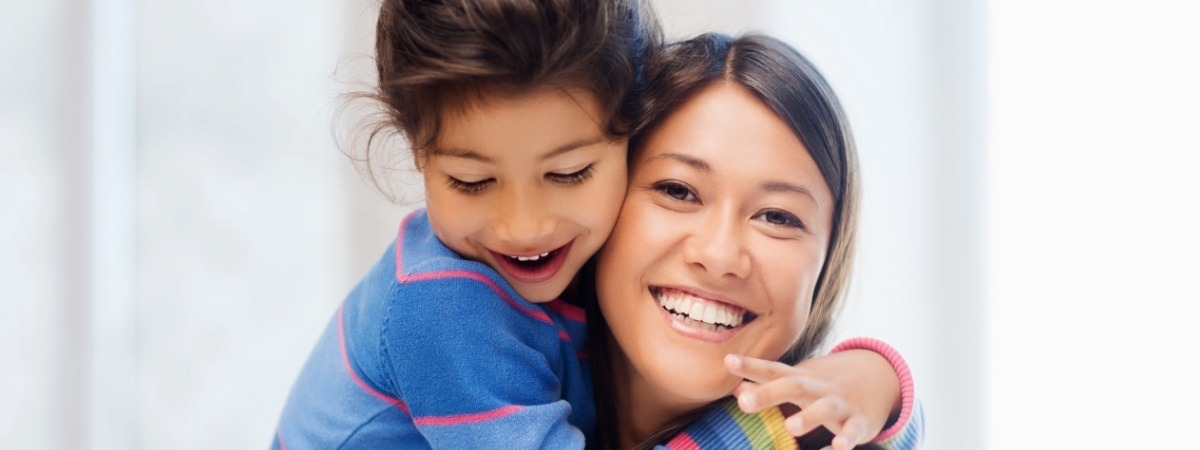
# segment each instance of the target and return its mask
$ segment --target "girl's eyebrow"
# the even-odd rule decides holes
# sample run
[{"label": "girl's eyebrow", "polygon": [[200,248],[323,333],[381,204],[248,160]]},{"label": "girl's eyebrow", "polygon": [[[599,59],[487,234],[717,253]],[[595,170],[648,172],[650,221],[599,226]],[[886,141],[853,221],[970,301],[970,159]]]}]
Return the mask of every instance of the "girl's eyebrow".
[{"label": "girl's eyebrow", "polygon": [[542,156],[540,159],[544,161],[568,152],[606,141],[604,135],[598,135],[590,138],[579,139],[579,140],[565,144],[556,148],[552,151]]},{"label": "girl's eyebrow", "polygon": [[[540,157],[543,161],[575,150],[603,142],[606,138],[602,135],[598,135],[593,137],[576,140],[560,146]],[[494,163],[493,159],[468,149],[436,147],[431,150],[431,156],[443,156],[475,160],[487,163]]]},{"label": "girl's eyebrow", "polygon": [[431,156],[442,156],[460,158],[480,161],[490,163],[494,161],[490,158],[471,150],[454,148],[434,147],[436,148],[431,149]]}]

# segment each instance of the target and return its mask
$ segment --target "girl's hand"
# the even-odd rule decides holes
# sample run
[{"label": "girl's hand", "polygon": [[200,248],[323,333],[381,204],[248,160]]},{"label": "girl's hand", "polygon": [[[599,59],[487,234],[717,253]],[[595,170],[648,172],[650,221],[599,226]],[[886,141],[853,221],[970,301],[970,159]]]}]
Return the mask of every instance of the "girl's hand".
[{"label": "girl's hand", "polygon": [[848,350],[803,361],[794,367],[778,362],[728,354],[724,362],[730,372],[745,379],[734,391],[740,408],[749,414],[774,406],[782,406],[786,415],[789,404],[800,409],[785,420],[785,428],[794,436],[802,436],[822,425],[834,434],[832,445],[833,450],[848,450],[859,444],[868,442],[880,432],[889,419],[899,414],[901,403],[900,380],[887,359],[875,352],[868,350]]}]

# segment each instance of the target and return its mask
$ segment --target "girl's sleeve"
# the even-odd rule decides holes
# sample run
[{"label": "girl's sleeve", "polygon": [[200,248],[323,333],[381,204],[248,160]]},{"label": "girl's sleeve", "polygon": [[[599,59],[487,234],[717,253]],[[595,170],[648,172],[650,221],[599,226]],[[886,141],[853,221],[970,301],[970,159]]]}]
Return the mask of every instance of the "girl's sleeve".
[{"label": "girl's sleeve", "polygon": [[915,397],[915,390],[911,372],[907,364],[899,352],[889,345],[877,339],[860,337],[842,342],[832,349],[831,353],[854,349],[870,350],[880,354],[892,365],[900,381],[901,391],[901,410],[897,419],[883,430],[871,442],[886,449],[899,450],[912,450],[919,449],[923,440],[924,430],[923,410]]},{"label": "girl's sleeve", "polygon": [[[777,407],[765,409],[754,414],[748,414],[741,411],[732,396],[710,407],[706,413],[656,449],[664,450],[750,449],[799,449],[797,442],[784,428],[784,417]],[[844,342],[835,347],[830,353],[853,349],[864,349],[877,352],[887,359],[899,377],[901,386],[901,411],[897,419],[871,441],[875,447],[893,450],[915,450],[920,448],[924,432],[924,420],[922,408],[916,398],[911,373],[905,361],[895,349],[879,340],[867,338],[856,338]]]},{"label": "girl's sleeve", "polygon": [[401,409],[411,416],[414,425],[432,448],[475,448],[495,450],[513,448],[584,448],[585,434],[570,422],[572,407],[591,408],[591,404],[571,405],[564,397],[564,380],[558,367],[564,364],[559,328],[539,307],[517,299],[503,298],[485,282],[461,279],[414,283],[405,286],[407,302],[392,302],[386,313],[379,347],[389,388],[398,393]]}]

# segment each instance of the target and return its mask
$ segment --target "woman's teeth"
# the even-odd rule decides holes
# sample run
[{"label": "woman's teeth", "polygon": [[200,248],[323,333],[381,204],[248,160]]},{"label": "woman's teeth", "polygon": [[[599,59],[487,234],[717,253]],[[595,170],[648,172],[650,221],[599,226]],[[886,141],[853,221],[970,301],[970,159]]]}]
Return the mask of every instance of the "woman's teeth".
[{"label": "woman's teeth", "polygon": [[679,292],[664,292],[660,290],[655,292],[655,297],[660,306],[683,320],[686,325],[693,326],[711,326],[710,331],[717,331],[717,327],[734,328],[742,324],[744,320],[744,311],[734,306],[687,295]]}]

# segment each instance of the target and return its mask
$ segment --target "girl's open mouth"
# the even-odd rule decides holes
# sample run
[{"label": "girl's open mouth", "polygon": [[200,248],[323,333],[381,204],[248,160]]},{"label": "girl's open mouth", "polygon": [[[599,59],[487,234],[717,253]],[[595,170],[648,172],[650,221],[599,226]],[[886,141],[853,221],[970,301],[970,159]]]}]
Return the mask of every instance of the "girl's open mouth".
[{"label": "girl's open mouth", "polygon": [[534,284],[546,281],[554,277],[561,268],[567,257],[573,242],[572,241],[559,248],[541,253],[525,255],[508,255],[489,250],[502,271],[514,280],[521,283]]}]

